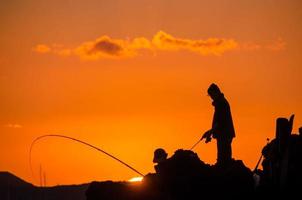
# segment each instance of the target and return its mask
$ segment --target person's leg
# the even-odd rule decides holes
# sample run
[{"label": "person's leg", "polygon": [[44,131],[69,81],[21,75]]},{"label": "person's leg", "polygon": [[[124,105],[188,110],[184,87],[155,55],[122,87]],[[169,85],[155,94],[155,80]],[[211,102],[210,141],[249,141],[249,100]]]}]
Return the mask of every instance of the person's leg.
[{"label": "person's leg", "polygon": [[222,165],[223,163],[223,141],[219,138],[218,137],[216,141],[217,143],[217,163],[215,164],[219,165]]},{"label": "person's leg", "polygon": [[232,141],[232,138],[229,138],[225,140],[225,147],[224,145],[225,150],[225,154],[224,156],[226,157],[224,157],[227,162],[231,161],[232,159],[232,149],[231,145]]},{"label": "person's leg", "polygon": [[232,159],[232,152],[231,145],[232,139],[218,138],[217,139],[217,164],[222,165],[227,165]]}]

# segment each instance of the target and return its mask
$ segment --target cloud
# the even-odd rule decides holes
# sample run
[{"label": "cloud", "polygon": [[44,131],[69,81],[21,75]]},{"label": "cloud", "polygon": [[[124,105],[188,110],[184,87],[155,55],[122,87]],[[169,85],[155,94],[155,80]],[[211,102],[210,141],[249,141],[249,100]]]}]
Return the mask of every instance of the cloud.
[{"label": "cloud", "polygon": [[38,53],[51,53],[60,56],[76,56],[84,60],[96,60],[108,58],[117,59],[138,56],[142,49],[154,52],[163,51],[187,51],[196,53],[203,56],[212,55],[218,56],[232,50],[247,51],[266,50],[275,51],[284,50],[286,43],[280,38],[272,43],[264,44],[258,44],[253,42],[243,43],[245,42],[240,43],[233,39],[217,38],[210,38],[205,40],[197,39],[190,39],[178,38],[166,33],[163,31],[159,31],[153,36],[151,40],[144,37],[138,37],[131,40],[129,39],[114,39],[106,35],[100,37],[93,41],[87,41],[73,48],[67,48],[59,44],[47,45],[43,44],[39,44],[32,49]]},{"label": "cloud", "polygon": [[38,53],[47,53],[51,52],[51,48],[48,46],[43,44],[39,44],[37,45],[33,48],[33,52],[34,51]]},{"label": "cloud", "polygon": [[239,48],[240,50],[249,51],[254,51],[262,49],[262,45],[251,42],[245,42],[247,43],[242,43]]},{"label": "cloud", "polygon": [[284,50],[286,45],[286,42],[281,38],[279,38],[277,39],[270,44],[268,44],[264,47],[269,50],[276,51]]},{"label": "cloud", "polygon": [[23,126],[19,124],[7,124],[3,126],[9,128],[14,128],[14,129],[18,128],[22,128]]},{"label": "cloud", "polygon": [[206,40],[198,40],[177,38],[162,31],[160,31],[155,34],[151,40],[144,37],[138,37],[131,40],[113,39],[108,36],[102,36],[98,38],[94,41],[90,41],[84,42],[78,46],[74,48],[65,48],[61,45],[57,45],[57,44],[50,46],[44,44],[40,44],[33,48],[35,52],[40,53],[52,53],[56,55],[63,56],[67,56],[74,55],[79,57],[84,60],[96,60],[104,58],[118,58],[133,57],[139,54],[140,50],[161,51],[177,51],[184,50],[193,52],[197,53],[201,55],[220,55],[227,51],[229,51],[237,48],[238,45],[236,41],[232,39],[210,38]]},{"label": "cloud", "polygon": [[276,40],[270,42],[264,43],[257,43],[251,42],[241,43],[238,47],[238,49],[245,51],[256,51],[260,50],[273,51],[280,51],[284,50],[286,46],[286,42],[281,38],[277,38]]},{"label": "cloud", "polygon": [[234,49],[236,49],[238,45],[236,41],[232,39],[208,38],[210,39],[204,40],[196,40],[186,39],[176,38],[162,31],[159,31],[153,38],[152,42],[158,49],[165,50],[187,50],[199,53],[203,55],[210,55],[208,54],[220,55],[225,52]]},{"label": "cloud", "polygon": [[112,39],[108,36],[103,36],[94,41],[86,42],[80,45],[74,49],[74,53],[82,59],[95,60],[102,58],[114,58],[127,57],[131,56],[135,54],[135,49],[131,49],[128,41],[122,40]]}]

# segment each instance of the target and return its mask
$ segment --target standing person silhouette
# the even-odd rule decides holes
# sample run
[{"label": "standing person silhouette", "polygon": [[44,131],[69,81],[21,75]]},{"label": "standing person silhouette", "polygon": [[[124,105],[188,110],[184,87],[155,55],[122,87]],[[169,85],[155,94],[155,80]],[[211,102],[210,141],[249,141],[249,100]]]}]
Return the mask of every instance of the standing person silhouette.
[{"label": "standing person silhouette", "polygon": [[235,136],[235,132],[231,112],[230,107],[228,102],[219,88],[216,84],[212,83],[209,87],[207,92],[213,101],[212,104],[214,107],[214,114],[212,124],[212,128],[204,134],[202,138],[206,138],[206,143],[210,141],[213,136],[217,141],[217,161],[216,166],[221,166],[223,167],[229,164],[232,160],[232,150],[231,145],[232,141]]}]

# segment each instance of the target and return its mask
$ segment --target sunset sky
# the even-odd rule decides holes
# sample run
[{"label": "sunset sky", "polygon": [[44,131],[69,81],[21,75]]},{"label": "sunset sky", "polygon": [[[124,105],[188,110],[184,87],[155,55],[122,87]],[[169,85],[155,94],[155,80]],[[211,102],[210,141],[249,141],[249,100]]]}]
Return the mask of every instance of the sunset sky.
[{"label": "sunset sky", "polygon": [[[302,125],[302,1],[297,0],[94,0],[0,0],[0,171],[9,171],[31,183],[39,185],[39,165],[45,173],[48,186],[60,184],[75,184],[99,180],[127,180],[138,175],[107,156],[79,144],[59,138],[50,138],[42,140],[35,145],[32,154],[35,179],[31,174],[29,164],[29,146],[36,137],[45,134],[62,134],[83,140],[111,153],[143,173],[154,172],[152,160],[154,150],[159,147],[165,148],[170,157],[178,148],[188,149],[211,127],[213,107],[206,91],[212,81],[218,84],[231,105],[236,134],[233,144],[233,157],[242,160],[249,168],[254,168],[267,139],[275,136],[275,121],[277,117],[287,117],[295,113],[294,132]],[[208,144],[199,144],[195,150],[203,161],[213,165],[216,161],[216,140]]]}]

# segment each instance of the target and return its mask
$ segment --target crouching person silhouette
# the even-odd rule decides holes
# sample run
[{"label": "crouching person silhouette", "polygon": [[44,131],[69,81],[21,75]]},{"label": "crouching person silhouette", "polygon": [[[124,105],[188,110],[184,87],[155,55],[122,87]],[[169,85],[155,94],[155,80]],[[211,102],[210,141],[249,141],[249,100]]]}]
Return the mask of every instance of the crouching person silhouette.
[{"label": "crouching person silhouette", "polygon": [[154,166],[156,173],[161,175],[161,174],[165,173],[167,169],[166,170],[167,157],[168,155],[164,149],[160,148],[159,148],[155,150],[154,153],[153,163],[154,163],[158,164]]}]

